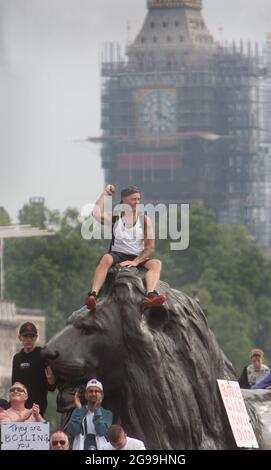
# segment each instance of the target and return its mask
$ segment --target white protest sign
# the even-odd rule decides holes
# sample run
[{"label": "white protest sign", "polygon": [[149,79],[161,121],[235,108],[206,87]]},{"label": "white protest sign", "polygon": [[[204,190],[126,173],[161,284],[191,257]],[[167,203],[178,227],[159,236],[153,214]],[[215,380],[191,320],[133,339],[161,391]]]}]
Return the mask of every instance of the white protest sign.
[{"label": "white protest sign", "polygon": [[259,448],[253,429],[251,425],[239,384],[237,381],[217,380],[219,388],[226,411],[237,446],[244,448]]},{"label": "white protest sign", "polygon": [[2,443],[1,448],[3,450],[49,450],[50,432],[49,427],[49,423],[31,422],[20,422],[16,423],[6,423],[1,425],[1,439]]}]

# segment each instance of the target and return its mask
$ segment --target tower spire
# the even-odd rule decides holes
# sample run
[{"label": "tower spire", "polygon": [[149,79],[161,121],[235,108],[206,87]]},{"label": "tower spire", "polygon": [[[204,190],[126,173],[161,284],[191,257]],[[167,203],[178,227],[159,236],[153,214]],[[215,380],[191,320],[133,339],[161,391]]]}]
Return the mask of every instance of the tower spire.
[{"label": "tower spire", "polygon": [[180,50],[191,48],[199,50],[207,49],[209,52],[214,45],[214,41],[205,23],[202,13],[202,0],[148,0],[147,4],[148,8],[148,13],[142,28],[128,51],[129,56],[139,52],[145,56],[150,50],[155,54],[170,54],[174,53],[179,54]]},{"label": "tower spire", "polygon": [[148,0],[148,7],[149,9],[160,8],[171,8],[186,7],[195,9],[200,10],[202,9],[202,0]]}]

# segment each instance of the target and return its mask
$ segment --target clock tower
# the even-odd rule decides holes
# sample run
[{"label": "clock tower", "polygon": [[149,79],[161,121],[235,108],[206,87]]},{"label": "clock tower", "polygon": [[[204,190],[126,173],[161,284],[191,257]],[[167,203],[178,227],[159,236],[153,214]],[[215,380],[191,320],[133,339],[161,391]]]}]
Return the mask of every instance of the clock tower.
[{"label": "clock tower", "polygon": [[113,183],[119,189],[133,183],[141,188],[144,201],[171,203],[192,203],[203,204],[215,210],[218,220],[229,223],[243,223],[253,229],[252,219],[259,209],[251,198],[253,174],[257,165],[259,138],[259,103],[257,96],[259,86],[257,56],[250,50],[248,55],[234,44],[227,48],[215,42],[207,27],[202,14],[202,0],[147,0],[147,16],[141,29],[133,42],[127,46],[126,57],[121,57],[119,46],[110,44],[105,47],[102,63],[102,165],[104,169],[106,182]]}]

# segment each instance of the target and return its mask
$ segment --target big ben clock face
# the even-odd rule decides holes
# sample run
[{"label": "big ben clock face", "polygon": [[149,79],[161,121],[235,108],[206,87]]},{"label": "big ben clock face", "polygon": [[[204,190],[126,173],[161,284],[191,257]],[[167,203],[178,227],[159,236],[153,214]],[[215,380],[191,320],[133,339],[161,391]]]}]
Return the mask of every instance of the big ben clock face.
[{"label": "big ben clock face", "polygon": [[142,90],[138,93],[136,98],[137,104],[137,139],[144,141],[155,141],[159,140],[164,141],[173,137],[176,132],[176,90],[172,89],[157,89],[153,90]]}]

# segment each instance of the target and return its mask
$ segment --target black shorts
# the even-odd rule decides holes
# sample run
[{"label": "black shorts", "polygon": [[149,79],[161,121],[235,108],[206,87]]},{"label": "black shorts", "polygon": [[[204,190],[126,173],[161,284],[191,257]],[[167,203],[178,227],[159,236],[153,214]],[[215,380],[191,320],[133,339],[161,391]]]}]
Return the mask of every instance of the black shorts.
[{"label": "black shorts", "polygon": [[[130,261],[134,260],[139,255],[120,253],[122,252],[116,252],[112,251],[107,254],[110,254],[112,256],[113,260],[113,266],[117,264],[120,264],[121,262],[129,260]],[[137,267],[144,267],[145,263],[150,259],[148,259],[143,262],[139,263]]]}]

